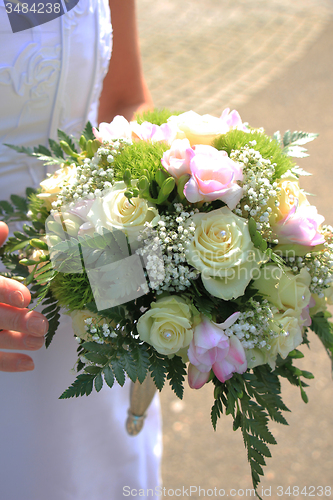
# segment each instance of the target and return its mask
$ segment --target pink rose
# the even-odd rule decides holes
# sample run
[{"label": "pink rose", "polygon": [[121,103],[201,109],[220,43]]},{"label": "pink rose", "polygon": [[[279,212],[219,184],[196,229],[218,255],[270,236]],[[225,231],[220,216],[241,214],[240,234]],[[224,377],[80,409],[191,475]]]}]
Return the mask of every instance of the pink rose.
[{"label": "pink rose", "polygon": [[195,153],[190,162],[191,177],[185,186],[184,190],[184,194],[189,202],[194,203],[201,201],[211,201],[219,199],[226,203],[230,210],[234,209],[242,197],[243,191],[242,187],[237,184],[237,181],[243,180],[243,175],[241,167],[228,157],[226,152],[217,150],[211,146],[206,146],[200,145],[195,147]]},{"label": "pink rose", "polygon": [[93,127],[93,132],[96,139],[100,141],[101,143],[114,141],[121,138],[131,140],[131,134],[132,134],[129,122],[122,116],[118,115],[117,114],[111,123],[102,122],[99,126],[99,130]]},{"label": "pink rose", "polygon": [[175,127],[170,124],[165,123],[160,126],[153,124],[149,122],[144,122],[141,124],[136,123],[138,122],[133,121],[130,125],[134,137],[132,138],[147,141],[149,140],[153,142],[160,142],[162,141],[170,143],[174,140],[175,136],[176,136]]},{"label": "pink rose", "polygon": [[237,129],[241,130],[245,132],[248,132],[248,127],[244,124],[243,123],[239,114],[235,109],[231,113],[229,108],[226,108],[222,113],[221,117],[219,118],[226,124],[229,129]]},{"label": "pink rose", "polygon": [[320,233],[319,229],[324,220],[324,217],[318,214],[316,207],[304,204],[298,207],[293,207],[285,218],[280,221],[272,228],[274,233],[278,239],[279,244],[283,244],[294,243],[306,246],[316,246],[325,242],[324,236]]},{"label": "pink rose", "polygon": [[177,139],[173,141],[170,150],[166,151],[163,155],[161,162],[164,167],[173,178],[179,179],[182,175],[187,174],[191,175],[190,162],[195,153],[191,147],[188,139]]},{"label": "pink rose", "polygon": [[312,295],[309,302],[309,304],[305,307],[303,308],[301,313],[300,320],[301,326],[306,327],[307,327],[311,326],[312,322],[312,321],[309,310],[315,306],[316,304],[316,302]]},{"label": "pink rose", "polygon": [[190,363],[188,373],[189,383],[190,387],[198,389],[204,385],[209,379],[211,369],[218,379],[223,383],[232,377],[233,373],[244,373],[247,368],[247,363],[244,349],[238,338],[233,334],[230,338],[225,334],[224,330],[232,325],[239,317],[239,313],[233,313],[223,324],[218,324],[211,322],[206,318],[194,329],[194,334],[188,350],[188,356]]}]

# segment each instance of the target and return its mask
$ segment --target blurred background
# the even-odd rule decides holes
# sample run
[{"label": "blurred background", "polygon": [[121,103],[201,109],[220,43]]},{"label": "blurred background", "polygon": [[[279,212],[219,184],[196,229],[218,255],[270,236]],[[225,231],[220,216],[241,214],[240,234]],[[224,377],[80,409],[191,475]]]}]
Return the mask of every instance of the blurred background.
[{"label": "blurred background", "polygon": [[[145,76],[157,107],[211,114],[219,116],[224,108],[237,109],[244,121],[255,127],[263,127],[268,134],[289,129],[320,133],[319,138],[307,146],[311,157],[299,160],[300,166],[313,173],[313,177],[301,178],[301,187],[317,196],[312,201],[329,224],[333,225],[332,201],[333,197],[333,0],[137,0],[138,23]],[[210,409],[213,402],[212,386],[195,391],[186,388],[183,400],[179,401],[167,387],[161,394],[164,427],[163,485],[167,489],[198,487],[198,493],[190,495],[192,499],[211,498],[210,492],[199,494],[199,489],[250,489],[252,485],[241,433],[232,431],[232,419],[224,415],[218,423],[218,430],[214,433],[210,420]],[[273,423],[271,429],[279,444],[271,447],[273,458],[268,459],[262,486],[271,489],[270,498],[290,498],[289,494],[279,495],[276,487],[291,488],[292,498],[304,499],[306,495],[296,494],[305,488],[323,486],[323,498],[333,498],[333,386],[330,361],[319,341],[311,335],[311,350],[303,348],[306,358],[298,362],[298,366],[313,372],[315,376],[307,390],[309,403],[304,405],[297,388],[283,383],[284,401],[293,413],[285,415],[289,423],[288,427]],[[325,487],[331,486],[331,495],[325,495]],[[320,496],[320,489],[316,489],[313,496]]]}]

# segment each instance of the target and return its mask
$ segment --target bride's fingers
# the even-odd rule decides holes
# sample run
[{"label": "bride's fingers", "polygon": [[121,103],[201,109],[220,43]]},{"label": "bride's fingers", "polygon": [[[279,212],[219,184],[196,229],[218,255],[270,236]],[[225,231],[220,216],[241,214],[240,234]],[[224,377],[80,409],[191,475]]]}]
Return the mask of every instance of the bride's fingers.
[{"label": "bride's fingers", "polygon": [[0,247],[4,243],[8,236],[8,228],[6,224],[2,222],[0,222]]},{"label": "bride's fingers", "polygon": [[31,298],[29,290],[25,286],[18,282],[14,280],[0,276],[0,303],[4,303],[16,307],[23,308],[28,306],[30,302]]},{"label": "bride's fingers", "polygon": [[44,337],[39,337],[31,335],[24,334],[20,332],[10,331],[6,330],[2,330],[0,333],[0,349],[26,350],[38,350],[43,346],[44,342]]},{"label": "bride's fingers", "polygon": [[15,308],[5,304],[0,304],[0,329],[5,330],[11,330],[41,337],[46,334],[48,327],[48,321],[43,315],[37,312],[26,309]]},{"label": "bride's fingers", "polygon": [[12,353],[0,352],[0,371],[9,372],[18,372],[29,371],[34,369],[34,364],[32,359],[28,356],[24,354],[16,353]]}]

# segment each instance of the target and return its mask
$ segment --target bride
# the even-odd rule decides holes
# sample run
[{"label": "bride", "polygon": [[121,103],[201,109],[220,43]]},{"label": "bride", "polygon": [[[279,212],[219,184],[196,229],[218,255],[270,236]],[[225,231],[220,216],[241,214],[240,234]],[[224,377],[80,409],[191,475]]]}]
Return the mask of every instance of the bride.
[{"label": "bride", "polygon": [[[0,431],[1,435],[0,488],[2,500],[118,500],[131,489],[149,491],[159,485],[159,466],[161,447],[159,404],[157,399],[152,403],[143,432],[134,438],[126,435],[125,422],[129,399],[128,385],[103,390],[86,398],[59,400],[59,396],[73,381],[75,376],[71,371],[76,359],[76,347],[68,316],[63,316],[61,325],[49,349],[40,349],[47,326],[46,318],[36,312],[28,312],[25,308],[29,302],[29,291],[22,285],[4,278],[0,280],[0,348],[36,351],[29,354],[0,352]],[[94,123],[109,121],[119,113],[131,120],[134,113],[153,106],[142,75],[137,36],[134,0],[80,0],[74,9],[53,21],[16,33],[12,33],[3,1],[0,5],[0,96],[2,117],[0,123],[0,199],[8,199],[11,193],[23,194],[27,186],[37,187],[48,171],[40,163],[25,157],[6,147],[4,143],[31,146],[47,143],[47,137],[56,138],[58,128],[75,135],[81,131],[88,119]],[[0,245],[6,236],[6,226],[0,223]],[[110,19],[110,7],[112,16],[113,38]]]}]

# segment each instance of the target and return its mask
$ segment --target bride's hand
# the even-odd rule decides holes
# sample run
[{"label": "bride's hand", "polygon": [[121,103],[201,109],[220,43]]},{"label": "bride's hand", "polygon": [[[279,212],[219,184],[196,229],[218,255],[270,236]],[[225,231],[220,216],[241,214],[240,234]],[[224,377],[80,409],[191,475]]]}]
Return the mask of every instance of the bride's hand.
[{"label": "bride's hand", "polygon": [[[0,349],[29,350],[36,350],[42,347],[48,327],[47,319],[40,313],[26,309],[29,304],[31,299],[29,290],[26,287],[14,280],[6,278],[0,276]],[[15,372],[22,371],[33,370],[34,364],[30,356],[19,353],[9,353],[0,351],[0,371]],[[5,223],[0,222],[0,247],[8,236],[8,229]]]}]

